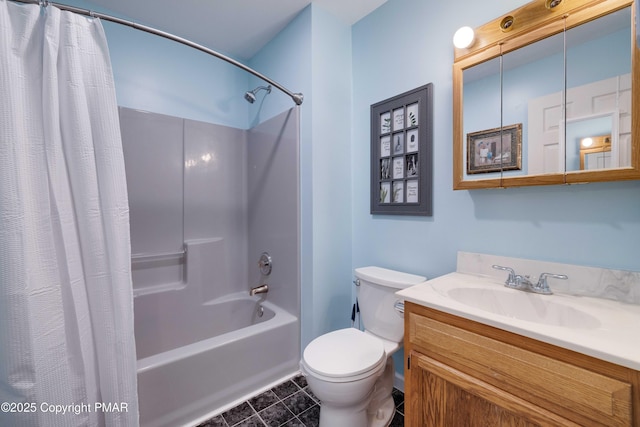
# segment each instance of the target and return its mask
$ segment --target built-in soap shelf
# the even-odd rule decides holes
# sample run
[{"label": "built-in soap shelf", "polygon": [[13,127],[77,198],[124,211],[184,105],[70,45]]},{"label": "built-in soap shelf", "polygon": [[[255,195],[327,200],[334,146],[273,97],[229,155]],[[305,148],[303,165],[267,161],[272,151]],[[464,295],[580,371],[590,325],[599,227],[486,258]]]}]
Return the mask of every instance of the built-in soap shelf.
[{"label": "built-in soap shelf", "polygon": [[134,297],[184,289],[186,284],[187,244],[184,244],[181,250],[161,252],[153,252],[135,253],[131,255],[131,265],[133,284],[133,293]]},{"label": "built-in soap shelf", "polygon": [[147,253],[139,253],[131,255],[131,260],[132,264],[148,263],[169,260],[182,258],[186,257],[187,251],[187,247],[183,245],[183,249],[180,251],[169,252]]},{"label": "built-in soap shelf", "polygon": [[187,287],[197,288],[200,301],[210,301],[228,293],[227,285],[231,283],[226,272],[225,241],[220,237],[213,238],[191,239],[184,242],[182,250],[169,252],[158,252],[136,253],[132,255],[132,267],[133,291],[134,297],[181,290]]}]

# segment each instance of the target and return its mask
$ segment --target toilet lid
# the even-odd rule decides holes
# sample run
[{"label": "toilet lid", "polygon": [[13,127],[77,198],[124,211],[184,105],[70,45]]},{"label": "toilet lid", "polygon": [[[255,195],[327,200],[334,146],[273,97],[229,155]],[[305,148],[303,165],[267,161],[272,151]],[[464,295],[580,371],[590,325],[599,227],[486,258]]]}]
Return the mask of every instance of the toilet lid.
[{"label": "toilet lid", "polygon": [[343,377],[354,376],[368,371],[377,367],[386,356],[383,345],[381,341],[354,328],[347,328],[328,333],[317,338],[307,345],[303,354],[304,363],[311,370],[319,374],[330,377]]}]

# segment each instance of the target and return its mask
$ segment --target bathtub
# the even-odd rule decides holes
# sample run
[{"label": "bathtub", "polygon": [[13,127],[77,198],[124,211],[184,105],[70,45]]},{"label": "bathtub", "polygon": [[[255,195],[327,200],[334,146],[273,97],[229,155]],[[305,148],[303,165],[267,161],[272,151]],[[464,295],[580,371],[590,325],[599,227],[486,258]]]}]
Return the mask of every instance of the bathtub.
[{"label": "bathtub", "polygon": [[297,370],[299,325],[296,317],[268,301],[258,297],[249,297],[247,292],[234,294],[185,310],[181,289],[171,291],[135,296],[135,329],[138,358],[137,364],[140,423],[142,427],[193,425],[195,421],[249,395],[253,392],[288,375]]}]

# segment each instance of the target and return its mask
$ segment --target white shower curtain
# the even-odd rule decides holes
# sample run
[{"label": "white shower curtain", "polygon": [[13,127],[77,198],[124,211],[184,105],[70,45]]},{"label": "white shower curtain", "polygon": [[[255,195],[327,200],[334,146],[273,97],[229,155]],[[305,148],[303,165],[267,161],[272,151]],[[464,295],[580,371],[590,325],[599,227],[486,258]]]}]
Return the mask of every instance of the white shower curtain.
[{"label": "white shower curtain", "polygon": [[100,21],[61,11],[53,6],[24,5],[0,0],[0,405],[0,426],[136,426],[138,418],[135,344],[133,330],[133,303],[130,268],[129,216],[124,165],[113,79],[105,36]]}]

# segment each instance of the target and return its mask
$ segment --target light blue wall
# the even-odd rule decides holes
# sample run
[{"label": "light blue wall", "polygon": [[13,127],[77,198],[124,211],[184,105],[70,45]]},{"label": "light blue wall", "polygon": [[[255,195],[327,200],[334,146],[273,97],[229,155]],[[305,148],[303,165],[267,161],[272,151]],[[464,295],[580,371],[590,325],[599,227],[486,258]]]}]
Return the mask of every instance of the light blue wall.
[{"label": "light blue wall", "polygon": [[315,5],[312,23],[313,33],[313,65],[313,118],[312,123],[313,143],[313,226],[314,230],[313,277],[313,299],[312,303],[314,322],[305,339],[310,339],[323,333],[350,325],[352,277],[351,246],[352,230],[351,222],[352,166],[351,136],[352,72],[351,27]]},{"label": "light blue wall", "polygon": [[[232,65],[192,48],[167,39],[114,23],[103,21],[103,25],[107,38],[115,81],[117,101],[120,106],[244,129],[249,127],[249,104],[244,100],[243,96],[249,85],[249,74]],[[67,0],[62,3],[129,19],[84,0]]]},{"label": "light blue wall", "polygon": [[249,79],[247,73],[229,64],[197,50],[166,39],[116,24],[106,22],[104,26],[108,39],[116,87],[117,102],[121,106],[244,129],[248,128],[248,104],[243,98]]},{"label": "light blue wall", "polygon": [[[305,139],[311,139],[310,126],[310,121],[312,78],[312,56],[310,47],[312,42],[311,23],[311,8],[306,8],[284,29],[251,59],[247,65],[266,76],[286,87],[294,93],[303,93],[304,99],[302,106],[304,129],[303,134]],[[249,121],[251,126],[290,108],[294,103],[288,95],[274,88],[266,98],[261,90],[257,96],[258,100],[249,109]],[[267,85],[267,83],[251,75],[248,80],[250,88]]]},{"label": "light blue wall", "polygon": [[[353,26],[353,153],[353,183],[353,267],[375,264],[432,278],[456,270],[456,251],[468,251],[576,264],[635,270],[640,270],[640,182],[629,182],[497,190],[452,191],[452,68],[453,58],[452,35],[462,25],[478,26],[526,3],[522,0],[508,0],[497,2],[479,2],[471,0],[455,0],[444,2],[426,2],[422,0],[392,0]],[[369,108],[372,104],[429,82],[434,84],[434,142],[433,152],[434,214],[431,218],[376,216],[369,215]],[[403,355],[396,356],[397,371],[402,372]]]},{"label": "light blue wall", "polygon": [[369,105],[427,82],[434,82],[434,216],[430,218],[374,217],[369,214],[369,166],[367,162],[353,162],[353,267],[374,263],[434,277],[454,270],[457,250],[472,251],[585,265],[640,270],[640,182],[630,182],[498,190],[452,191],[452,66],[453,61],[452,34],[462,25],[478,26],[527,2],[520,0],[493,2],[456,1],[434,3],[417,0],[396,0],[388,2],[353,27],[354,87],[353,145],[355,152],[369,153]]}]

